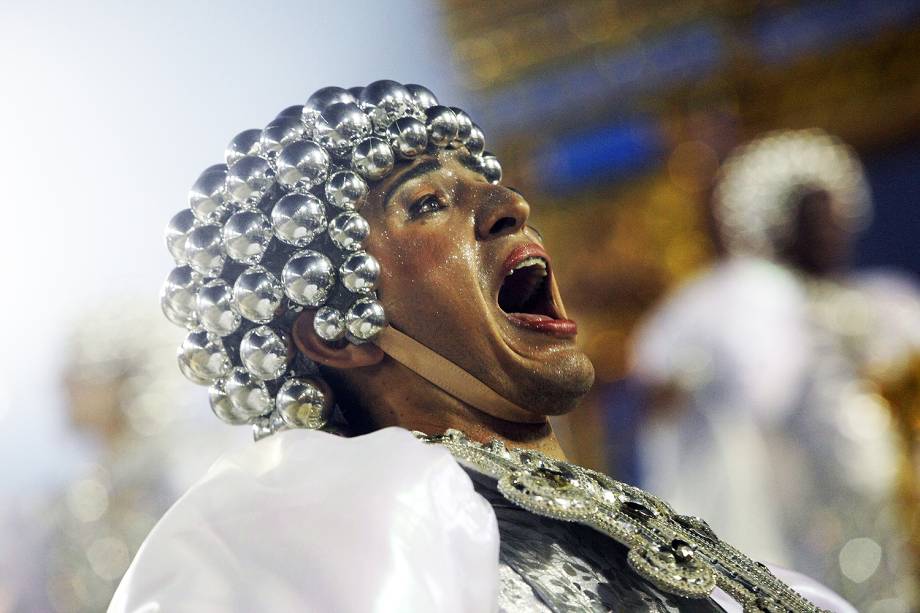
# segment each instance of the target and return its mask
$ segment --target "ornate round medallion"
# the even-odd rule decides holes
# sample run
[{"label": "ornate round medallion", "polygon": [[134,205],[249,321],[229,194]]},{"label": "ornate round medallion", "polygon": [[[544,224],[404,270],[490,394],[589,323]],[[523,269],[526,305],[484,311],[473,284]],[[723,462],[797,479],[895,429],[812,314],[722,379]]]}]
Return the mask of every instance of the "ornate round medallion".
[{"label": "ornate round medallion", "polygon": [[656,546],[649,544],[633,547],[628,554],[628,563],[636,572],[660,588],[671,593],[693,598],[708,596],[716,586],[714,574],[710,567],[695,556],[690,544],[675,538],[670,545]]},{"label": "ornate round medallion", "polygon": [[574,474],[546,467],[539,467],[529,471],[516,471],[500,479],[498,483],[499,491],[513,502],[533,512],[559,519],[572,520],[586,518],[597,509],[596,502],[579,487],[579,480]]}]

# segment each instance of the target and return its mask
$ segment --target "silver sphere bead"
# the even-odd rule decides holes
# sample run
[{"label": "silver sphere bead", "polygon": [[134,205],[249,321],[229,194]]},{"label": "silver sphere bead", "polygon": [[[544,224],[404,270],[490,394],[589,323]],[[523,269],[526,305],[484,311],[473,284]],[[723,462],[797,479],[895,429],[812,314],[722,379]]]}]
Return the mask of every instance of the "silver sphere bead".
[{"label": "silver sphere bead", "polygon": [[379,80],[370,84],[363,89],[359,101],[359,106],[370,115],[376,132],[383,133],[394,120],[409,113],[415,103],[411,94],[401,83],[390,80]]},{"label": "silver sphere bead", "polygon": [[276,411],[270,412],[270,414],[256,418],[252,422],[253,439],[257,442],[280,431],[290,429],[290,427]]},{"label": "silver sphere bead", "polygon": [[242,316],[255,323],[267,323],[272,320],[281,304],[283,293],[280,283],[274,275],[262,266],[252,266],[239,275],[233,287],[233,300]]},{"label": "silver sphere bead", "polygon": [[166,245],[168,250],[177,264],[181,265],[187,262],[186,242],[188,234],[193,228],[197,226],[198,221],[190,209],[187,208],[180,211],[170,219],[165,231]]},{"label": "silver sphere bead", "polygon": [[198,325],[198,318],[196,297],[200,287],[202,278],[200,274],[187,266],[180,266],[169,273],[161,291],[161,307],[166,317],[174,324],[190,328]]},{"label": "silver sphere bead", "polygon": [[377,260],[371,255],[362,251],[349,255],[340,267],[339,273],[342,284],[350,291],[356,293],[369,293],[375,289],[380,272],[380,266]]},{"label": "silver sphere bead", "polygon": [[469,115],[462,110],[456,107],[450,107],[454,112],[457,118],[458,131],[455,139],[451,142],[450,146],[456,148],[464,145],[471,135],[473,124],[472,120]]},{"label": "silver sphere bead", "polygon": [[204,224],[193,229],[188,235],[186,242],[186,251],[189,265],[196,271],[205,276],[212,277],[218,276],[224,267],[225,255],[222,247],[221,226],[216,224]]},{"label": "silver sphere bead", "polygon": [[226,336],[234,332],[239,328],[242,318],[235,308],[232,301],[232,288],[222,279],[215,279],[202,285],[197,294],[197,311],[201,325],[208,331],[216,334],[221,337]]},{"label": "silver sphere bead", "polygon": [[306,247],[321,232],[326,228],[325,207],[319,199],[311,194],[299,194],[295,193],[286,195],[277,201],[272,210],[271,217],[275,235],[284,243],[298,247]]},{"label": "silver sphere bead", "polygon": [[231,402],[224,389],[224,381],[221,379],[212,384],[209,388],[208,392],[210,405],[213,413],[220,419],[225,422],[232,425],[241,425],[247,423],[250,418],[238,410]]},{"label": "silver sphere bead", "polygon": [[466,141],[465,145],[469,153],[474,156],[478,156],[482,154],[485,145],[484,134],[477,124],[473,124],[469,136]]},{"label": "silver sphere bead", "polygon": [[425,110],[426,120],[426,126],[429,136],[429,141],[439,147],[446,147],[457,138],[459,127],[459,123],[456,115],[452,109],[444,106],[436,105]]},{"label": "silver sphere bead", "polygon": [[333,307],[323,306],[318,309],[315,314],[313,323],[314,329],[319,337],[330,342],[341,339],[345,333],[345,319],[342,313]]},{"label": "silver sphere bead", "polygon": [[241,361],[246,369],[255,376],[263,380],[272,380],[278,378],[286,371],[289,364],[291,353],[290,343],[287,336],[263,325],[250,330],[244,335],[239,348]]},{"label": "silver sphere bead", "polygon": [[274,172],[267,161],[261,157],[255,156],[244,156],[234,163],[230,169],[227,178],[227,191],[230,199],[241,206],[256,206],[268,192],[274,183]]},{"label": "silver sphere bead", "polygon": [[192,382],[203,385],[207,385],[226,375],[230,370],[232,366],[229,356],[225,352],[221,339],[217,335],[202,329],[197,329],[189,332],[179,349],[177,355],[177,359],[181,372]]},{"label": "silver sphere bead", "polygon": [[295,253],[285,265],[282,271],[282,281],[285,293],[291,300],[300,305],[313,307],[320,306],[327,300],[329,293],[335,282],[335,271],[332,263],[325,255],[309,249]]},{"label": "silver sphere bead", "polygon": [[324,110],[330,105],[338,103],[355,103],[358,101],[351,92],[339,87],[325,87],[313,93],[309,98],[303,107],[302,116],[303,122],[309,127],[313,127],[316,121]]},{"label": "silver sphere bead", "polygon": [[363,86],[356,86],[347,88],[347,92],[353,96],[356,103],[360,98],[360,96],[364,88]]},{"label": "silver sphere bead", "polygon": [[276,163],[278,181],[285,188],[303,193],[326,180],[329,167],[329,156],[325,149],[314,141],[300,140],[285,146],[278,156]]},{"label": "silver sphere bead", "polygon": [[222,231],[222,239],[225,252],[234,260],[246,264],[256,264],[261,260],[272,237],[272,225],[264,215],[256,210],[242,210],[233,214],[224,225]]},{"label": "silver sphere bead", "polygon": [[428,144],[428,135],[425,124],[413,117],[401,117],[390,124],[387,134],[391,147],[403,158],[411,158],[425,152]]},{"label": "silver sphere bead", "polygon": [[331,416],[332,404],[317,384],[308,378],[290,378],[280,388],[276,397],[276,407],[283,420],[292,427],[319,429],[323,427]]},{"label": "silver sphere bead", "polygon": [[345,316],[347,329],[354,338],[361,340],[369,340],[387,325],[383,307],[377,300],[366,298],[357,301],[350,307]]},{"label": "silver sphere bead", "polygon": [[423,114],[427,109],[439,104],[437,99],[431,91],[425,87],[417,84],[406,84],[405,88],[409,91],[416,106]]},{"label": "silver sphere bead", "polygon": [[371,137],[355,146],[352,157],[352,167],[366,179],[372,181],[381,179],[392,170],[395,162],[393,152],[389,144],[379,138]]},{"label": "silver sphere bead", "polygon": [[292,428],[291,427],[276,410],[268,415],[269,424],[272,434],[285,430]]},{"label": "silver sphere bead", "polygon": [[303,105],[295,105],[287,107],[277,114],[275,120],[292,117],[301,120],[303,112]]},{"label": "silver sphere bead", "polygon": [[501,165],[496,157],[489,153],[484,153],[481,158],[480,168],[482,173],[489,182],[493,184],[498,184],[502,178],[502,170]]},{"label": "silver sphere bead", "polygon": [[353,209],[361,199],[365,197],[368,191],[368,185],[361,176],[351,171],[340,171],[333,174],[327,181],[325,187],[325,195],[328,202],[336,207],[344,209]]},{"label": "silver sphere bead", "polygon": [[228,171],[226,166],[221,165],[211,167],[201,174],[192,187],[188,196],[189,207],[196,218],[203,223],[211,223],[220,221],[225,217],[227,201],[226,182]]},{"label": "silver sphere bead", "polygon": [[201,173],[202,174],[219,171],[227,171],[228,165],[224,163],[216,163],[218,164],[213,164],[205,168]]},{"label": "silver sphere bead", "polygon": [[329,224],[327,231],[333,243],[339,248],[346,251],[356,251],[362,248],[363,242],[369,234],[370,230],[369,224],[362,216],[355,212],[351,211],[346,211],[336,216]]},{"label": "silver sphere bead", "polygon": [[274,434],[274,431],[272,427],[272,422],[269,416],[264,416],[253,419],[252,426],[253,438],[255,442],[257,442]]},{"label": "silver sphere bead", "polygon": [[371,134],[371,121],[355,103],[335,103],[326,108],[316,121],[315,134],[317,140],[335,156],[339,158],[346,158],[355,144]]},{"label": "silver sphere bead", "polygon": [[254,376],[244,368],[236,366],[226,377],[223,383],[224,390],[238,414],[250,418],[258,417],[269,413],[273,407],[272,399],[264,382]]},{"label": "silver sphere bead", "polygon": [[262,130],[258,129],[250,129],[239,133],[230,141],[225,150],[225,160],[227,165],[231,166],[244,156],[258,156],[261,152],[260,138],[261,140]]},{"label": "silver sphere bead", "polygon": [[270,161],[274,161],[277,156],[286,145],[308,137],[307,127],[303,123],[300,117],[285,116],[277,118],[263,129],[260,136],[261,155]]}]

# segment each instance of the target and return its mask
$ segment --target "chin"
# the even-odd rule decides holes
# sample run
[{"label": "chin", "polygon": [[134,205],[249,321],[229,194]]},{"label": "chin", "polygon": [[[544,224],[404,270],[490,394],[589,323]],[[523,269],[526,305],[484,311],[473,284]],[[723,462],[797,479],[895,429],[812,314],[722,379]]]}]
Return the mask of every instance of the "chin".
[{"label": "chin", "polygon": [[521,405],[538,414],[548,416],[564,415],[575,409],[580,401],[589,391],[593,384],[595,375],[593,366],[587,356],[579,351],[558,358],[538,369],[531,369],[514,377],[514,390],[509,396]]}]

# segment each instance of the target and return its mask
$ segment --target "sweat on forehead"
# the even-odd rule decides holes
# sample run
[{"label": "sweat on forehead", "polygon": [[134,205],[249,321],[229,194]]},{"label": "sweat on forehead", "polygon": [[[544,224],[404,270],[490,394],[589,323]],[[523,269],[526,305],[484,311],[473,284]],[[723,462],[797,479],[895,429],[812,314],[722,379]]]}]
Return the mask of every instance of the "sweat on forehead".
[{"label": "sweat on forehead", "polygon": [[[491,183],[501,182],[501,167],[497,159],[486,151],[482,130],[459,108],[442,106],[432,92],[421,86],[382,80],[357,88],[326,87],[313,93],[304,104],[283,109],[265,128],[245,130],[232,139],[224,152],[224,162],[206,168],[189,192],[188,207],[173,217],[166,228],[166,244],[177,266],[168,277],[161,296],[162,309],[171,322],[189,329],[177,355],[180,369],[192,382],[210,386],[211,407],[219,418],[233,424],[252,424],[257,438],[287,427],[322,428],[334,411],[324,393],[317,366],[292,347],[291,326],[304,309],[316,309],[314,328],[318,336],[330,342],[362,343],[372,339],[388,324],[376,292],[381,265],[363,246],[373,229],[356,209],[371,189],[389,175],[411,173],[426,163],[438,167],[440,151],[451,151],[463,165],[482,174]],[[423,154],[427,159],[406,170],[406,166]]]}]

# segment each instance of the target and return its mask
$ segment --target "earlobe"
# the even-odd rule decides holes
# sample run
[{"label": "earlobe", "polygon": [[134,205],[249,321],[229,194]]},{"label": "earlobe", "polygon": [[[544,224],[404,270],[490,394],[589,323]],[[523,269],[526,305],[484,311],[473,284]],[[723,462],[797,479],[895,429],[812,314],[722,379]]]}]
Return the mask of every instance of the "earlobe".
[{"label": "earlobe", "polygon": [[313,325],[315,310],[306,310],[295,320],[292,330],[293,339],[297,349],[316,363],[334,368],[347,369],[374,365],[380,362],[385,355],[379,347],[372,343],[365,343],[358,345],[347,342],[332,344],[320,338],[315,331]]}]

